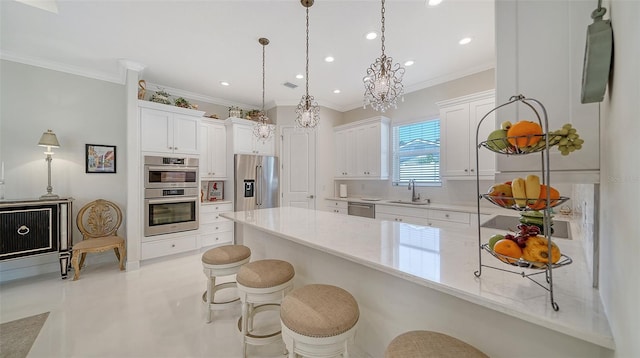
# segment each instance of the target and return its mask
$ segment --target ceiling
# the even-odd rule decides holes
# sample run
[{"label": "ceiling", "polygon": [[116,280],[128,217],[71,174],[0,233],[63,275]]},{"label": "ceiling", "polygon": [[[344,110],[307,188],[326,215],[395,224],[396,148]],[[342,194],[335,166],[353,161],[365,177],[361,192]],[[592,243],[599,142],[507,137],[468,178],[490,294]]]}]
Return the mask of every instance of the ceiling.
[{"label": "ceiling", "polygon": [[[266,48],[266,100],[268,108],[274,105],[296,105],[305,91],[305,79],[296,79],[296,74],[305,73],[305,9],[298,0],[219,1],[215,0],[146,1],[142,0],[116,1],[82,0],[52,2],[47,0],[37,1],[57,5],[57,13],[26,5],[21,2],[2,0],[0,4],[0,56],[4,59],[41,66],[119,83],[125,81],[120,60],[125,59],[145,66],[142,75],[151,91],[159,84],[170,93],[220,104],[260,108],[262,97],[262,48],[257,39],[266,36],[271,42]],[[406,68],[403,82],[406,93],[487,69],[495,66],[494,0],[445,0],[437,7],[427,6],[424,0],[386,0],[385,53],[397,62],[415,61],[414,65]],[[366,40],[364,36],[369,31],[380,31],[380,1],[317,0],[310,9],[309,92],[323,106],[343,111],[362,106],[364,88],[362,81],[367,68],[381,53],[381,39]],[[472,42],[464,46],[457,44],[462,37],[472,37]],[[298,85],[294,90],[283,86],[286,81]],[[324,58],[330,55],[336,59],[331,63],[324,62]],[[219,81],[228,81],[230,86],[222,86]]]}]

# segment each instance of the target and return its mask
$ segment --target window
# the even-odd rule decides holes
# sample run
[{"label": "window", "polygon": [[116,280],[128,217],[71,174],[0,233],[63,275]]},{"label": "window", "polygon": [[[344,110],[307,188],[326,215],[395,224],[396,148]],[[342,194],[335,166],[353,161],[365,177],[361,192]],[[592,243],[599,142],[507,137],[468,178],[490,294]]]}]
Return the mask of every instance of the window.
[{"label": "window", "polygon": [[393,128],[393,185],[406,184],[413,179],[419,184],[434,185],[441,185],[440,172],[440,119],[433,119],[421,122],[395,126]]}]

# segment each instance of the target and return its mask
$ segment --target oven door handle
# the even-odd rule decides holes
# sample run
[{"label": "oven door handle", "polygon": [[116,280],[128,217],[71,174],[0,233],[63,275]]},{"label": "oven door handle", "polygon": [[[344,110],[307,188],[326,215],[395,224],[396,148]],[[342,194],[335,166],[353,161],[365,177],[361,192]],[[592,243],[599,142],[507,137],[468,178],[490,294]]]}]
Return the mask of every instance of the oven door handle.
[{"label": "oven door handle", "polygon": [[179,167],[169,166],[147,166],[147,171],[196,171],[198,167],[187,167],[183,166]]},{"label": "oven door handle", "polygon": [[197,201],[197,199],[199,198],[190,196],[186,197],[182,196],[184,197],[165,197],[161,198],[145,199],[145,200],[148,204],[169,203],[181,202],[190,201]]}]

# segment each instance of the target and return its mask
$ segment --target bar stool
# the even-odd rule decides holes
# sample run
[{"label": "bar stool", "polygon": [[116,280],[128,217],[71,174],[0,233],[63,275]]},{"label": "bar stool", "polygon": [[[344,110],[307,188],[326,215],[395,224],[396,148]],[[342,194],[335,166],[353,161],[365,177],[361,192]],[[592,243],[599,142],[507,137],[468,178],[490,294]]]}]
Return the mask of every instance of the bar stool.
[{"label": "bar stool", "polygon": [[294,358],[299,354],[305,357],[331,357],[341,355],[348,357],[347,344],[354,337],[359,316],[359,308],[357,302],[351,294],[343,289],[335,286],[320,284],[313,284],[296,289],[286,296],[282,303],[281,314],[282,336],[289,354],[289,358]]},{"label": "bar stool", "polygon": [[251,252],[248,247],[241,245],[225,245],[208,250],[202,255],[203,271],[207,279],[207,289],[203,294],[203,300],[207,306],[207,324],[212,321],[213,311],[226,309],[237,302],[239,298],[223,302],[215,302],[215,293],[219,290],[236,287],[236,282],[229,282],[215,285],[216,277],[225,276],[236,274],[242,265],[250,261]]},{"label": "bar stool", "polygon": [[236,276],[238,292],[242,303],[242,316],[238,322],[238,327],[242,334],[242,356],[246,357],[247,344],[256,345],[264,345],[279,341],[281,336],[281,331],[263,335],[252,334],[254,316],[260,312],[280,309],[280,303],[287,293],[293,289],[293,282],[295,271],[292,265],[286,261],[270,259],[251,262],[242,266]]},{"label": "bar stool", "polygon": [[487,358],[489,357],[474,347],[460,340],[445,334],[429,331],[409,331],[398,336],[391,341],[385,352],[385,358],[427,358],[431,357],[446,358],[457,358],[461,357],[470,358]]}]

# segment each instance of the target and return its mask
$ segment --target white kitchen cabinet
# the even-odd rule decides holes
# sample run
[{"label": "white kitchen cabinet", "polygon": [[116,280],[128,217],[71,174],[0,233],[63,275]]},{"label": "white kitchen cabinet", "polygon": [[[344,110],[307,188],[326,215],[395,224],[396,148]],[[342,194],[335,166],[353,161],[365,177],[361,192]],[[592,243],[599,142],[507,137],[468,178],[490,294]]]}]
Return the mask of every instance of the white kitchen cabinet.
[{"label": "white kitchen cabinet", "polygon": [[[445,101],[439,102],[441,126],[441,177],[448,179],[476,179],[476,130],[482,117],[495,107],[494,91],[491,90]],[[481,179],[492,180],[495,174],[495,153],[488,151],[479,151],[479,167]],[[478,134],[479,141],[486,140],[489,134],[496,129],[495,112],[489,115],[483,122]]]},{"label": "white kitchen cabinet", "polygon": [[348,202],[344,201],[334,200],[326,200],[325,203],[325,208],[329,211],[340,214],[344,214],[344,215],[348,214]]},{"label": "white kitchen cabinet", "polygon": [[406,223],[427,226],[428,224],[428,209],[417,208],[389,205],[382,205],[376,204],[375,209],[375,218],[379,220],[386,220]]},{"label": "white kitchen cabinet", "polygon": [[336,165],[335,172],[336,179],[374,179],[383,180],[389,178],[389,133],[390,119],[383,117],[375,117],[339,126],[334,128],[335,161]]},{"label": "white kitchen cabinet", "polygon": [[233,212],[233,204],[230,202],[222,202],[218,203],[205,203],[201,205],[200,210],[199,247],[203,247],[229,244],[233,244],[234,240],[234,226],[233,222],[219,215],[225,213]]},{"label": "white kitchen cabinet", "polygon": [[441,210],[430,209],[428,216],[428,226],[432,226],[442,228],[464,228],[470,226],[470,213]]},{"label": "white kitchen cabinet", "polygon": [[197,248],[197,238],[195,234],[189,234],[185,236],[179,236],[173,235],[169,237],[160,236],[154,237],[154,240],[146,241],[141,243],[141,259],[143,260],[176,254],[189,251],[196,250]]},{"label": "white kitchen cabinet", "polygon": [[275,155],[275,132],[272,137],[265,141],[258,139],[253,133],[253,128],[256,123],[257,122],[238,118],[227,118],[226,123],[228,133],[227,137],[230,141],[229,146],[232,150],[233,154]]},{"label": "white kitchen cabinet", "polygon": [[211,179],[227,179],[227,156],[226,133],[226,128],[223,122],[216,120],[211,120],[203,119],[200,127],[201,141],[200,170],[200,178],[204,180]]},{"label": "white kitchen cabinet", "polygon": [[[549,130],[553,131],[561,128],[563,124],[570,123],[577,129],[581,139],[585,141],[581,149],[563,157],[556,147],[550,149],[550,169],[553,182],[587,183],[599,180],[600,154],[600,137],[599,128],[607,123],[600,123],[598,103],[582,104],[580,100],[586,36],[586,27],[592,23],[591,15],[595,3],[587,1],[554,1],[498,0],[496,4],[496,97],[498,103],[505,103],[512,96],[520,94],[543,103],[548,114]],[[497,155],[497,170],[502,174],[501,179],[508,180],[540,165],[540,156],[515,156]],[[518,104],[513,106],[507,106],[497,111],[497,121],[536,120],[531,110],[524,105]],[[545,26],[538,26],[541,18],[545,18]]]},{"label": "white kitchen cabinet", "polygon": [[200,141],[199,132],[200,120],[204,112],[146,101],[138,101],[140,121],[141,149],[144,152],[150,152],[174,154],[183,154],[196,155],[200,154]]}]

